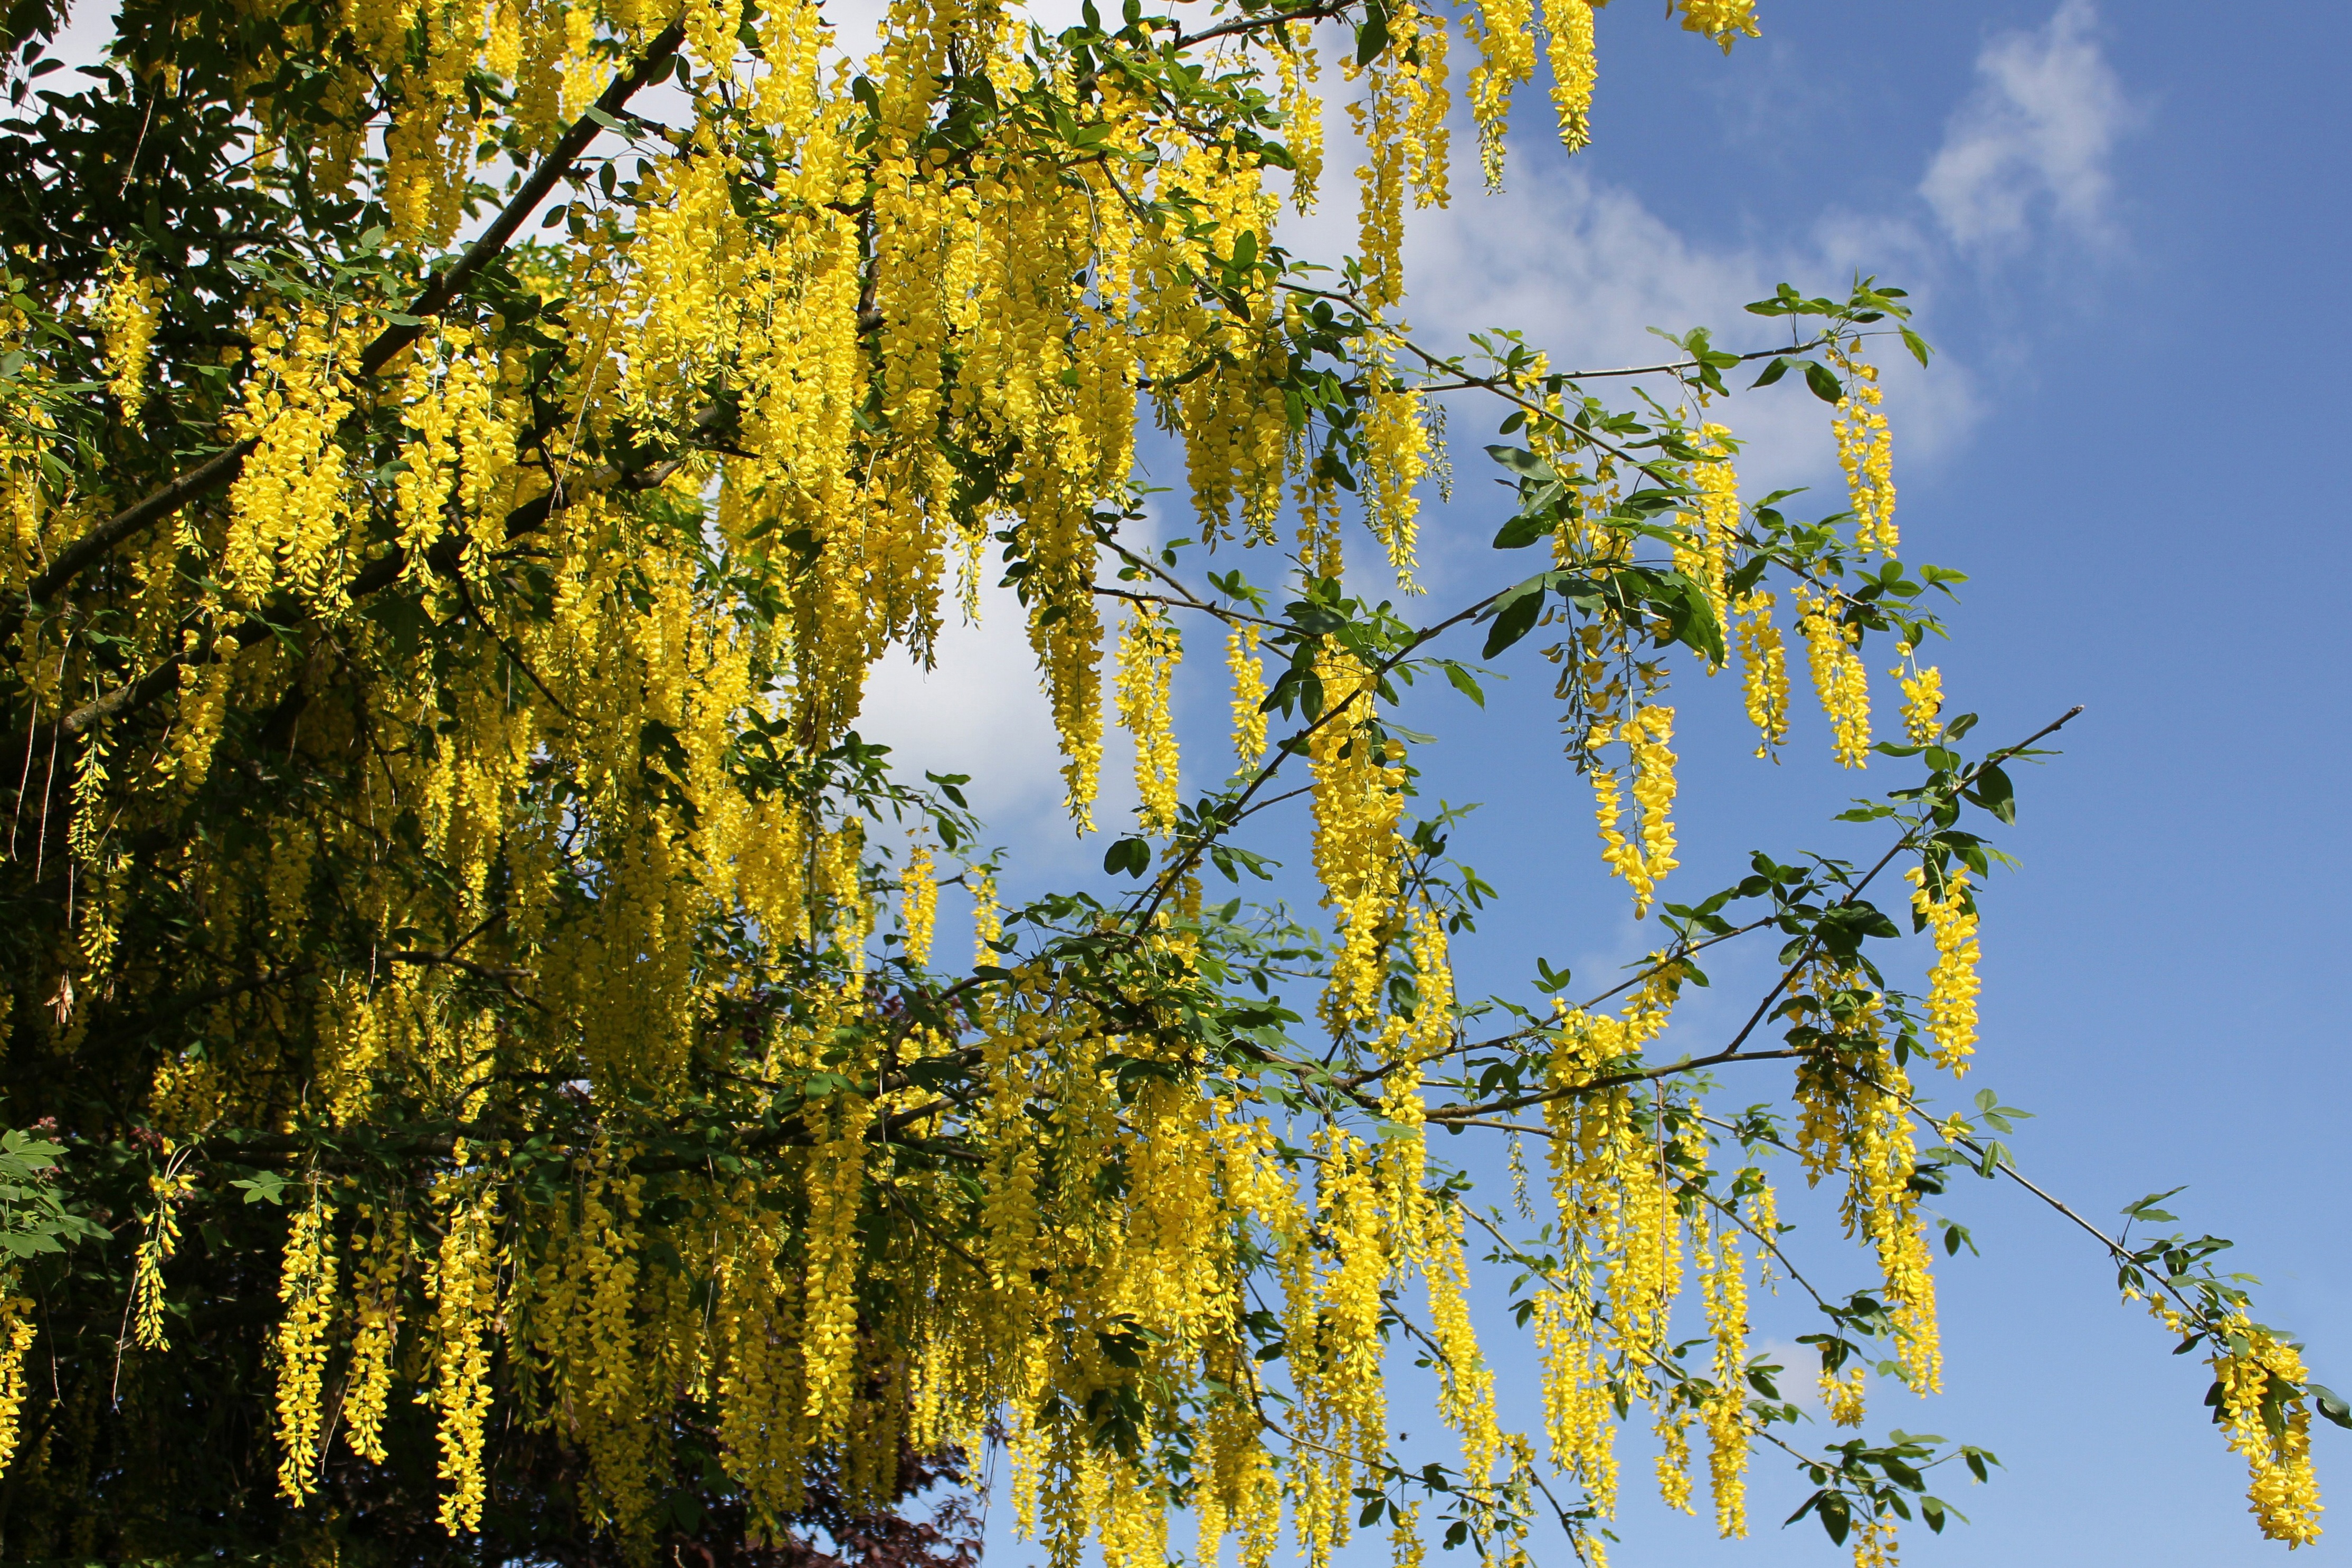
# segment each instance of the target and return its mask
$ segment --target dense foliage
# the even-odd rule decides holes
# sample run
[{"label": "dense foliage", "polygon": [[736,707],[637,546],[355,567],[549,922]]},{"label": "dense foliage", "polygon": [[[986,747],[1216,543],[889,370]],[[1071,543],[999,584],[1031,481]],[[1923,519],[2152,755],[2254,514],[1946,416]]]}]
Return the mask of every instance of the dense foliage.
[{"label": "dense foliage", "polygon": [[[1900,1521],[1945,1527],[1933,1472],[1990,1474],[1981,1448],[1864,1428],[1869,1373],[1924,1393],[1940,1385],[1931,1254],[1967,1239],[1928,1205],[1957,1176],[2011,1179],[2008,1107],[1929,1110],[1927,1083],[1965,1073],[1975,1041],[1978,902],[2032,735],[1982,751],[1924,656],[1958,573],[1901,559],[1880,361],[1928,354],[1894,287],[1761,299],[1738,343],[1691,330],[1657,366],[1574,371],[1509,333],[1433,345],[1402,324],[1408,211],[1447,200],[1454,50],[1492,184],[1514,90],[1547,69],[1559,134],[1583,144],[1596,70],[1589,0],[1234,5],[1042,26],[990,0],[896,0],[870,46],[802,1],[123,0],[103,63],[64,67],[43,0],[10,8],[0,214],[0,763],[12,793],[0,884],[0,1552],[15,1557],[216,1553],[343,1562],[970,1563],[966,1458],[1002,1443],[1013,1509],[1055,1563],[1159,1564],[1174,1510],[1256,1568],[1289,1537],[1318,1568],[1358,1531],[1523,1562],[1539,1523],[1598,1562],[1618,1504],[1620,1427],[1652,1429],[1663,1496],[1741,1534],[1750,1452],[1785,1452],[1813,1488],[1803,1508],[1864,1565],[1889,1561]],[[1570,763],[1592,787],[1602,862],[1658,933],[1649,959],[1591,996],[1547,964],[1518,996],[1458,996],[1448,947],[1474,932],[1489,890],[1448,853],[1459,813],[1422,802],[1403,695],[1540,657],[1554,674]],[[902,779],[855,730],[866,672],[894,647],[921,655],[992,578],[1014,588],[1059,737],[1070,815],[1091,830],[1108,706],[1134,740],[1139,811],[1104,852],[1105,883],[1007,907],[959,774]],[[1860,853],[1759,853],[1738,883],[1675,903],[1675,673],[1727,668],[1767,758],[1790,741],[1791,656],[1806,664],[1840,766],[1910,771],[1851,821]],[[2309,1416],[2345,1415],[2197,1239],[2107,1237],[2086,1224],[2135,1300],[2215,1368],[2212,1406],[2271,1538],[2316,1536]],[[1412,574],[1448,408],[1500,423],[1490,454],[1516,497],[1489,592],[1423,613]],[[1741,488],[1731,378],[1823,406],[1851,505],[1814,521]],[[1277,210],[1315,204],[1329,90],[1360,142],[1357,255],[1321,269],[1283,247]],[[1180,764],[1170,698],[1190,626],[1222,637],[1233,681],[1234,769]],[[1712,949],[1777,943],[1776,981],[1727,1040],[1670,1027]],[[1540,1430],[1507,1430],[1469,1308],[1474,1284],[1513,1312],[1543,1377]],[[1833,1288],[1778,1211],[1774,1162],[1829,1188],[1867,1274]],[[1748,1325],[1769,1281],[1817,1368],[1826,1447]],[[1192,537],[1154,538],[1136,464],[1144,444],[1181,445]],[[1385,1371],[1428,1367],[1448,1448],[1391,1443]],[[1243,900],[1300,837],[1325,914]],[[1753,35],[1750,0],[1675,0],[1696,45]],[[1438,1129],[1503,1143],[1515,1192],[1475,1182]],[[974,905],[973,962],[933,954],[942,886]],[[1893,663],[1901,738],[1874,730],[1871,660]]]}]

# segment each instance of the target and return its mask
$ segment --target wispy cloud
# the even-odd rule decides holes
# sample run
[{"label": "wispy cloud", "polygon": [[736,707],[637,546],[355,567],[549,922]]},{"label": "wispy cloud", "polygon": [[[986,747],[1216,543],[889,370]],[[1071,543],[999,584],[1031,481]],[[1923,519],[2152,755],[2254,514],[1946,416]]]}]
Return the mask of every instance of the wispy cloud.
[{"label": "wispy cloud", "polygon": [[1989,43],[1978,58],[1979,88],[1950,120],[1943,144],[1931,162],[1919,189],[1948,235],[1964,247],[1996,252],[2020,249],[2041,217],[2095,244],[2114,244],[2109,162],[2115,145],[2135,120],[2135,111],[2100,49],[2093,0],[2063,0],[2049,24],[2038,30],[2005,33]]}]

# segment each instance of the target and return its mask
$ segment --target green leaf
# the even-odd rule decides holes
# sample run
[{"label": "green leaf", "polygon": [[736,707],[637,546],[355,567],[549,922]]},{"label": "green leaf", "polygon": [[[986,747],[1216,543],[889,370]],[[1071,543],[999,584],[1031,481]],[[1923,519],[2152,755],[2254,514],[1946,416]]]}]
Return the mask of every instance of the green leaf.
[{"label": "green leaf", "polygon": [[1150,843],[1142,837],[1131,836],[1115,841],[1106,852],[1103,863],[1106,872],[1114,874],[1124,873],[1139,878],[1149,873],[1151,861],[1151,852]]},{"label": "green leaf", "polygon": [[1926,368],[1933,350],[1912,328],[1905,326],[1899,329],[1903,341],[1920,365]]},{"label": "green leaf", "polygon": [[2012,783],[2000,765],[1987,765],[1977,772],[1965,796],[2004,823],[2014,824],[2016,810]]},{"label": "green leaf", "polygon": [[2177,1223],[2177,1217],[2155,1206],[2186,1189],[2185,1186],[2178,1186],[2164,1192],[2152,1193],[2123,1207],[2119,1212],[2128,1218],[2135,1220],[2147,1220],[2161,1223]]},{"label": "green leaf", "polygon": [[1537,577],[1508,591],[1496,601],[1490,628],[1481,656],[1490,660],[1522,639],[1535,625],[1544,601],[1544,578]]},{"label": "green leaf", "polygon": [[1444,660],[1443,665],[1450,684],[1483,708],[1485,705],[1483,691],[1466,669],[1457,663]]},{"label": "green leaf", "polygon": [[253,1177],[233,1181],[228,1185],[245,1192],[245,1204],[266,1202],[282,1207],[284,1192],[290,1184],[286,1176],[277,1172],[265,1170],[257,1173]]},{"label": "green leaf", "polygon": [[1828,1492],[1822,1494],[1817,1511],[1824,1529],[1833,1543],[1842,1545],[1849,1532],[1851,1525],[1851,1510],[1846,1499],[1840,1493]]},{"label": "green leaf", "polygon": [[1492,548],[1507,550],[1524,548],[1551,536],[1558,525],[1552,517],[1539,513],[1523,512],[1507,520],[1495,537]]},{"label": "green leaf", "polygon": [[1390,41],[1387,8],[1380,0],[1373,0],[1367,7],[1366,19],[1356,30],[1357,50],[1357,66],[1368,66],[1386,49]]},{"label": "green leaf", "polygon": [[1816,361],[1805,361],[1803,366],[1808,385],[1817,397],[1827,402],[1835,403],[1841,401],[1844,395],[1843,387],[1837,377],[1824,366]]},{"label": "green leaf", "polygon": [[1526,479],[1542,479],[1555,477],[1554,472],[1547,460],[1528,449],[1500,444],[1488,444],[1485,449],[1490,457],[1499,465]]},{"label": "green leaf", "polygon": [[1678,571],[1666,573],[1665,586],[1676,591],[1677,603],[1670,612],[1670,617],[1676,627],[1680,642],[1717,666],[1725,661],[1727,652],[1721,625],[1717,620],[1712,602],[1702,585]]},{"label": "green leaf", "polygon": [[1751,390],[1772,385],[1782,378],[1794,362],[1788,356],[1776,356],[1751,384]]}]

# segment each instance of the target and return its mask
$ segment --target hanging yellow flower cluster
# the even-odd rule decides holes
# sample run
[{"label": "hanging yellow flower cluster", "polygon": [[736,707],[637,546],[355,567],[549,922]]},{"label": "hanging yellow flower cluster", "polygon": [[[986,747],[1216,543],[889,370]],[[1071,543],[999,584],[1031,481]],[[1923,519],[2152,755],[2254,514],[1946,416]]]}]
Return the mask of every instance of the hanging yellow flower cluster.
[{"label": "hanging yellow flower cluster", "polygon": [[1933,665],[1918,667],[1915,650],[1906,645],[1900,650],[1906,663],[1888,672],[1896,679],[1904,695],[1902,713],[1906,738],[1914,745],[1926,745],[1936,738],[1940,730],[1942,691],[1940,669]]},{"label": "hanging yellow flower cluster", "polygon": [[1690,478],[1698,497],[1697,511],[1682,518],[1688,538],[1677,543],[1674,556],[1676,569],[1702,586],[1717,625],[1728,625],[1730,619],[1726,579],[1740,521],[1737,473],[1731,458],[1737,447],[1729,430],[1717,423],[1703,423],[1696,444],[1703,459],[1692,465]]},{"label": "hanging yellow flower cluster", "polygon": [[1742,1250],[1734,1228],[1716,1228],[1711,1221],[1712,1235],[1702,1233],[1695,1242],[1695,1261],[1702,1278],[1707,1324],[1714,1343],[1711,1372],[1715,1387],[1700,1411],[1709,1442],[1709,1472],[1718,1534],[1726,1539],[1746,1536],[1745,1474],[1748,1440],[1746,1408],[1748,1289]]},{"label": "hanging yellow flower cluster", "polygon": [[[0,1455],[14,1455],[19,1439],[26,1387],[26,1356],[37,1332],[33,1314],[37,1304],[31,1298],[10,1294],[0,1298]],[[12,1291],[17,1282],[13,1274],[0,1281]]]},{"label": "hanging yellow flower cluster", "polygon": [[[1633,888],[1637,919],[1645,914],[1655,894],[1658,882],[1678,863],[1673,854],[1676,844],[1669,815],[1676,789],[1674,773],[1675,755],[1668,747],[1674,717],[1672,707],[1643,704],[1618,729],[1630,755],[1631,789],[1638,814],[1637,838],[1628,838],[1619,826],[1623,802],[1617,774],[1596,765],[1591,772],[1604,862]],[[1598,727],[1587,744],[1595,750],[1612,737]]]},{"label": "hanging yellow flower cluster", "polygon": [[[2246,1460],[2250,1473],[2249,1507],[2265,1538],[2286,1542],[2290,1550],[2317,1541],[2322,1507],[2309,1451],[2308,1409],[2277,1404],[2280,1395],[2302,1387],[2309,1376],[2298,1348],[2247,1317],[2242,1307],[2231,1313],[2215,1338],[2219,1353],[2209,1359],[2216,1379],[2210,1400],[2229,1447]],[[2174,1334],[2191,1332],[2189,1318],[2158,1295],[2146,1296],[2152,1313]]]},{"label": "hanging yellow flower cluster", "polygon": [[399,1292],[410,1264],[404,1217],[395,1211],[389,1215],[368,1213],[365,1232],[354,1226],[352,1295],[349,1305],[350,1340],[349,1383],[342,1411],[348,1445],[356,1455],[373,1464],[385,1462],[382,1431],[389,1410],[394,1360],[400,1337]]},{"label": "hanging yellow flower cluster", "polygon": [[1432,448],[1421,394],[1392,375],[1393,351],[1383,344],[1367,357],[1366,371],[1370,385],[1363,418],[1366,455],[1366,521],[1371,533],[1384,547],[1389,563],[1405,591],[1412,592],[1420,485],[1431,468]]},{"label": "hanging yellow flower cluster", "polygon": [[1760,33],[1754,16],[1755,0],[1675,0],[1675,9],[1681,13],[1684,30],[1700,33],[1715,40],[1727,55],[1739,37],[1758,37]]},{"label": "hanging yellow flower cluster", "polygon": [[1593,0],[1546,0],[1543,12],[1549,68],[1553,78],[1552,93],[1562,145],[1570,152],[1581,150],[1591,140],[1590,114],[1596,80]]},{"label": "hanging yellow flower cluster", "polygon": [[1891,439],[1885,416],[1879,411],[1884,398],[1877,367],[1860,358],[1850,341],[1830,346],[1825,357],[1843,372],[1843,392],[1832,426],[1854,516],[1854,538],[1859,553],[1866,556],[1874,552],[1894,556],[1900,538],[1894,521],[1895,492],[1891,475]]},{"label": "hanging yellow flower cluster", "polygon": [[1342,949],[1335,956],[1325,1009],[1335,1029],[1375,1015],[1386,969],[1386,925],[1398,905],[1400,875],[1395,846],[1401,809],[1404,747],[1401,742],[1382,736],[1373,724],[1375,704],[1366,672],[1354,657],[1340,653],[1326,661],[1321,678],[1334,708],[1310,738],[1308,753],[1313,775],[1314,855],[1317,876],[1337,917]]},{"label": "hanging yellow flower cluster", "polygon": [[910,846],[903,879],[906,956],[918,968],[930,966],[933,939],[936,928],[939,886],[933,879],[934,861],[929,845],[919,842]]},{"label": "hanging yellow flower cluster", "polygon": [[[434,1374],[427,1396],[438,1416],[439,1476],[446,1486],[440,1510],[441,1523],[453,1533],[478,1530],[486,1495],[483,1458],[486,1424],[490,1403],[491,1334],[499,1304],[500,1259],[488,1192],[475,1180],[456,1182],[442,1213],[446,1230],[427,1274],[427,1293],[436,1304]],[[616,1363],[612,1371],[618,1375],[626,1370]]]},{"label": "hanging yellow flower cluster", "polygon": [[103,340],[106,363],[110,374],[109,391],[121,402],[134,409],[143,399],[151,347],[157,323],[162,287],[158,280],[142,275],[130,263],[118,256],[108,276],[97,312]]},{"label": "hanging yellow flower cluster", "polygon": [[[31,575],[47,536],[71,525],[72,519],[56,517],[46,501],[43,455],[55,439],[56,423],[49,402],[54,377],[41,360],[28,358],[19,374],[0,383],[0,559],[11,582]],[[25,311],[12,301],[0,300],[0,341],[8,352],[22,353],[31,345],[30,323]]]},{"label": "hanging yellow flower cluster", "polygon": [[1931,893],[1924,868],[1915,868],[1906,874],[1915,886],[1911,903],[1932,933],[1937,956],[1929,972],[1927,1019],[1937,1065],[1957,1076],[1966,1072],[1977,1033],[1978,957],[1977,917],[1969,904],[1967,871],[1955,868],[1945,873],[1940,888]]},{"label": "hanging yellow flower cluster", "polygon": [[1759,733],[1759,743],[1755,755],[1769,758],[1787,738],[1789,720],[1789,682],[1785,648],[1780,631],[1771,617],[1777,597],[1767,591],[1742,595],[1732,607],[1737,616],[1737,638],[1747,716]]},{"label": "hanging yellow flower cluster", "polygon": [[1367,154],[1359,170],[1360,253],[1366,267],[1366,301],[1379,308],[1394,306],[1404,297],[1402,259],[1403,193],[1410,185],[1416,206],[1446,205],[1449,144],[1445,122],[1450,99],[1446,74],[1447,30],[1444,21],[1408,3],[1390,14],[1389,26],[1396,47],[1366,66],[1349,59],[1342,67],[1345,79],[1369,78],[1364,95],[1349,100],[1348,114]]},{"label": "hanging yellow flower cluster", "polygon": [[1135,745],[1134,777],[1140,803],[1139,821],[1144,831],[1159,836],[1173,830],[1178,802],[1179,758],[1170,700],[1171,681],[1181,658],[1181,634],[1153,604],[1134,604],[1119,641],[1117,693],[1119,718]]},{"label": "hanging yellow flower cluster", "polygon": [[355,498],[338,433],[353,409],[348,379],[362,345],[362,327],[344,313],[313,306],[270,319],[254,350],[254,369],[245,383],[242,407],[229,423],[232,436],[258,443],[230,495],[230,522],[218,548],[226,584],[250,601],[259,601],[282,585],[322,601],[358,566],[350,532]]},{"label": "hanging yellow flower cluster", "polygon": [[1795,591],[1799,627],[1807,645],[1809,668],[1818,697],[1833,730],[1833,755],[1842,767],[1865,768],[1872,743],[1867,670],[1854,647],[1856,630],[1838,619],[1833,604],[1808,587],[1800,586]]},{"label": "hanging yellow flower cluster", "polygon": [[[1916,1393],[1940,1389],[1942,1359],[1936,1313],[1932,1256],[1912,1178],[1918,1166],[1911,1121],[1909,1081],[1884,1039],[1885,1000],[1859,972],[1824,956],[1809,968],[1810,993],[1799,999],[1828,1049],[1807,1059],[1798,1070],[1797,1096],[1801,1112],[1798,1144],[1810,1184],[1840,1170],[1848,1177],[1841,1209],[1849,1233],[1869,1239],[1879,1257],[1882,1287],[1895,1323],[1895,1359],[1905,1381]],[[1842,1391],[1825,1384],[1823,1395],[1842,1421],[1861,1419],[1863,1386],[1858,1374]]]},{"label": "hanging yellow flower cluster", "polygon": [[326,1406],[324,1382],[330,1347],[327,1338],[335,1301],[339,1260],[335,1253],[334,1208],[316,1199],[296,1211],[284,1253],[278,1297],[287,1309],[276,1333],[278,1434],[283,1458],[278,1473],[278,1490],[292,1501],[304,1501],[315,1486]]},{"label": "hanging yellow flower cluster", "polygon": [[1253,622],[1235,626],[1228,632],[1227,650],[1231,686],[1232,742],[1236,762],[1244,768],[1257,763],[1264,756],[1267,741],[1267,721],[1264,705],[1267,694],[1263,662],[1258,653],[1263,631]]},{"label": "hanging yellow flower cluster", "polygon": [[[1671,1508],[1691,1509],[1689,1428],[1695,1416],[1708,1438],[1708,1470],[1719,1533],[1745,1534],[1745,1479],[1751,1435],[1746,1404],[1748,1289],[1737,1213],[1690,1184],[1688,1174],[1703,1168],[1696,1106],[1668,1103],[1647,1085],[1629,1083],[1545,1102],[1560,1243],[1559,1272],[1536,1295],[1535,1316],[1545,1370],[1546,1427],[1554,1461],[1585,1488],[1602,1519],[1613,1515],[1619,1491],[1613,1416],[1628,1398],[1648,1405],[1662,1448],[1656,1469],[1662,1498]],[[1557,1092],[1604,1080],[1664,1031],[1683,980],[1677,966],[1658,961],[1617,1016],[1562,1009],[1547,1076]],[[1666,1373],[1674,1302],[1685,1288],[1685,1250],[1697,1273],[1714,1357],[1712,1390],[1690,1406]]]}]

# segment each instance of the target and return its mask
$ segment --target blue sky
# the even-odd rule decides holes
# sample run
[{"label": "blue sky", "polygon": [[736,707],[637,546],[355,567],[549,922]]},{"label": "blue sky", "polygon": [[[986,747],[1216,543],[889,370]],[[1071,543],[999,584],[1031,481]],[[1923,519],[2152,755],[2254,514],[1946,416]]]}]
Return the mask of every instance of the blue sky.
[{"label": "blue sky", "polygon": [[[1427,336],[1517,324],[1566,364],[1643,352],[1644,326],[1720,325],[1726,342],[1769,342],[1736,308],[1781,278],[1828,288],[1860,267],[1912,288],[1940,356],[1932,374],[1890,377],[1906,554],[1970,572],[1942,661],[1952,705],[1984,714],[1983,737],[2018,737],[2080,702],[2062,758],[2021,778],[2021,820],[2006,842],[2024,864],[1985,893],[1984,1040],[1970,1081],[2038,1113],[2013,1145],[2025,1168],[2099,1219],[2147,1191],[2189,1184],[2175,1207],[2192,1228],[2236,1239],[2265,1318],[2305,1336],[2315,1376],[2352,1390],[2352,1213],[2343,1164],[2351,1076],[2342,1056],[2345,697],[2329,539],[2342,538],[2343,308],[2351,7],[2254,0],[2225,8],[2166,0],[1983,0],[1970,5],[1778,0],[1730,61],[1624,0],[1602,15],[1594,147],[1570,162],[1546,143],[1540,91],[1523,98],[1507,197],[1482,198],[1465,167],[1449,213],[1420,214],[1408,313]],[[2279,1557],[2244,1514],[2242,1468],[2203,1419],[2204,1372],[2113,1295],[2112,1274],[2083,1237],[2015,1194],[1982,1186],[1950,1197],[1985,1253],[1943,1268],[1948,1394],[1928,1402],[1882,1394],[1872,1419],[1984,1444],[2008,1462],[1990,1488],[1946,1488],[1975,1524],[1906,1535],[1909,1563],[2253,1563]],[[1516,986],[1538,952],[1591,975],[1641,949],[1645,934],[1594,875],[1588,796],[1551,748],[1547,685],[1526,660],[1484,716],[1440,703],[1412,719],[1450,743],[1424,752],[1431,792],[1485,803],[1457,845],[1507,895],[1501,915],[1461,956],[1466,991]],[[983,777],[982,800],[1043,881],[1096,862],[1057,830],[1046,770],[1024,762],[1044,715],[1003,631],[950,638],[942,672],[879,677],[866,726],[935,766],[952,753]],[[1898,779],[1837,775],[1816,712],[1778,771],[1746,758],[1728,684],[1683,683],[1685,895],[1735,878],[1749,847],[1861,854],[1871,844],[1826,820],[1851,796]],[[1753,1541],[1732,1544],[1629,1493],[1617,1565],[1842,1561],[1811,1524],[1775,1530],[1801,1490],[1759,1459]],[[1463,409],[1455,417],[1461,504],[1425,519],[1432,606],[1474,597],[1499,578],[1477,444],[1493,437]],[[1728,421],[1754,435],[1745,488],[1833,482],[1821,405],[1799,394],[1730,404]],[[1185,738],[1205,759],[1222,729],[1213,643],[1194,638]],[[2343,1518],[2352,1434],[2323,1427],[2314,1444]],[[1808,1332],[1787,1299],[1757,1315],[1759,1336]],[[1499,1329],[1488,1340],[1507,1386],[1533,1370]],[[2352,1525],[2297,1558],[2352,1563]],[[1344,241],[1344,214],[1292,231],[1301,246]],[[1758,969],[1735,960],[1716,974],[1725,1010]],[[1778,1092],[1726,1085],[1725,1104]]]}]

